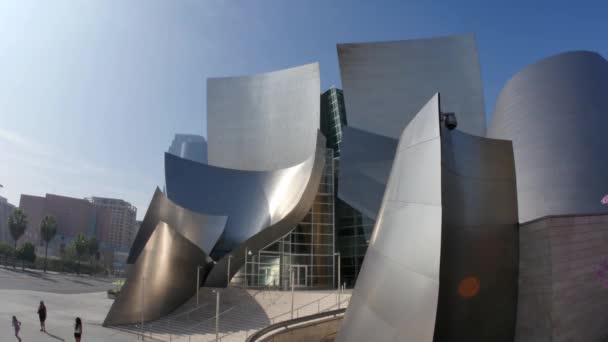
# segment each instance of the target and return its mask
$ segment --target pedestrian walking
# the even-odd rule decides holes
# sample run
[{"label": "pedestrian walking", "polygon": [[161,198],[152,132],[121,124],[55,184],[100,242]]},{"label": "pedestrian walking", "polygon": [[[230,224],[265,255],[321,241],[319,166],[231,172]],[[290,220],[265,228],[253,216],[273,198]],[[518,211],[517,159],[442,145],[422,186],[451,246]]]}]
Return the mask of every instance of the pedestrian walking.
[{"label": "pedestrian walking", "polygon": [[18,340],[20,342],[21,342],[21,338],[19,337],[19,333],[21,325],[21,322],[15,317],[17,316],[13,316],[12,319],[12,324],[14,328],[15,336]]},{"label": "pedestrian walking", "polygon": [[76,342],[80,342],[81,341],[82,331],[82,322],[80,318],[78,316],[75,321],[75,327],[74,334],[75,340]]},{"label": "pedestrian walking", "polygon": [[37,312],[39,317],[40,323],[40,331],[42,332],[46,332],[45,326],[45,322],[47,314],[47,310],[45,305],[43,301],[40,301],[40,304]]}]

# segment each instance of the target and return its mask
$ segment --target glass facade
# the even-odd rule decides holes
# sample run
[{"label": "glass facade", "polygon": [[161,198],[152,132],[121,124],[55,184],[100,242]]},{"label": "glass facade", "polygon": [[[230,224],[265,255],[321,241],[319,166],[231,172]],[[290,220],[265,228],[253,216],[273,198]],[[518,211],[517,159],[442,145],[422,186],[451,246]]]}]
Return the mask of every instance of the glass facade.
[{"label": "glass facade", "polygon": [[[340,148],[342,141],[342,129],[347,123],[343,91],[336,88],[331,88],[321,95],[320,128],[326,139],[327,155],[323,178],[312,209],[302,222],[295,227],[293,231],[274,242],[257,253],[249,255],[245,265],[233,278],[230,284],[247,287],[269,287],[286,289],[290,287],[291,281],[290,269],[293,269],[293,282],[296,287],[323,288],[335,288],[338,282],[336,268],[340,268],[341,281],[348,287],[353,287],[361,267],[374,226],[375,221],[363,215],[358,211],[337,198],[337,179],[340,157]],[[339,267],[335,255],[336,251],[340,254]]]},{"label": "glass facade", "polygon": [[347,287],[353,287],[361,267],[374,226],[375,221],[365,216],[344,202],[337,198],[338,179],[340,156],[340,149],[342,141],[342,127],[347,125],[347,117],[345,108],[343,91],[332,87],[321,95],[321,116],[320,120],[321,130],[327,139],[327,147],[334,150],[335,166],[335,182],[334,193],[336,209],[335,215],[336,229],[336,249],[340,254],[341,283],[345,283]]},{"label": "glass facade", "polygon": [[340,254],[342,283],[345,283],[348,288],[353,288],[362,264],[369,242],[374,227],[375,221],[363,215],[358,211],[339,199],[336,199],[336,228],[337,244],[336,249]]},{"label": "glass facade", "polygon": [[321,107],[320,128],[326,138],[326,146],[334,151],[334,158],[339,159],[340,155],[340,146],[342,139],[342,127],[347,124],[343,93],[342,90],[335,88],[331,88],[322,94],[321,95]]},{"label": "glass facade", "polygon": [[231,284],[246,287],[267,287],[287,289],[291,287],[291,274],[289,270],[293,270],[293,281],[295,287],[301,287],[326,289],[335,287],[335,273],[334,204],[335,189],[334,182],[334,157],[332,149],[326,149],[326,163],[318,191],[311,209],[304,219],[289,233],[258,252],[248,256],[245,265],[232,279]]}]

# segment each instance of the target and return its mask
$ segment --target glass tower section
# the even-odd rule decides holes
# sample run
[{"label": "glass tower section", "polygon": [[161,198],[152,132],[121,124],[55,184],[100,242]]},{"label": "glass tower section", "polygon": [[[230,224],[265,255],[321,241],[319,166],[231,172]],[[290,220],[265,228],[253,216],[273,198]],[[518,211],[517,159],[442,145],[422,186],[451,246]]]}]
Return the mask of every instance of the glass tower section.
[{"label": "glass tower section", "polygon": [[321,107],[320,128],[326,138],[326,146],[334,151],[334,158],[339,159],[340,155],[340,146],[342,139],[342,127],[347,124],[344,102],[344,98],[342,90],[332,87],[321,95]]},{"label": "glass tower section", "polygon": [[361,267],[375,222],[374,220],[363,215],[358,211],[336,197],[337,192],[340,157],[340,151],[342,140],[342,127],[347,125],[347,116],[344,103],[344,95],[342,90],[332,87],[321,95],[321,110],[320,127],[327,140],[327,147],[334,150],[335,168],[335,183],[334,192],[336,210],[335,214],[336,242],[336,250],[340,255],[341,282],[345,283],[347,287],[353,287]]}]

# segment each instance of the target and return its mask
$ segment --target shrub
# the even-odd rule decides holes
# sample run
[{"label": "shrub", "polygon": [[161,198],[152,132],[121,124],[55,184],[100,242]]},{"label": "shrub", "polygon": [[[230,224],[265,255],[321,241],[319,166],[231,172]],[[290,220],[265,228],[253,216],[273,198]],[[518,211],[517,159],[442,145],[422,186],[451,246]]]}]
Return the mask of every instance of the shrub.
[{"label": "shrub", "polygon": [[17,250],[17,251],[16,255],[19,259],[30,262],[34,262],[36,259],[35,248],[33,244],[29,242],[27,242],[20,246]]},{"label": "shrub", "polygon": [[0,243],[0,256],[6,256],[10,257],[14,255],[14,250],[13,246],[7,243],[1,242]]}]

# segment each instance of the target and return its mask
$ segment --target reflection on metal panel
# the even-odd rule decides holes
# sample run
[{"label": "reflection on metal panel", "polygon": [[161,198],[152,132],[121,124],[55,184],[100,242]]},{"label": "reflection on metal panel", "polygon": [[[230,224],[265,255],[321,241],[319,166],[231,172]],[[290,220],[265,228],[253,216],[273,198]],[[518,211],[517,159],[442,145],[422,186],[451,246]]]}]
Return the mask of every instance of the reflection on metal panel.
[{"label": "reflection on metal panel", "polygon": [[222,237],[211,254],[214,259],[218,259],[267,227],[275,225],[284,220],[289,215],[298,210],[303,197],[311,186],[315,191],[318,186],[318,179],[313,183],[312,170],[323,166],[324,159],[325,139],[319,131],[316,140],[317,151],[302,163],[288,168],[274,171],[246,171],[221,168],[184,159],[165,153],[165,165],[167,194],[172,201],[192,211],[229,217]]},{"label": "reflection on metal panel", "polygon": [[606,152],[605,132],[608,125],[608,118],[605,100],[608,89],[608,61],[596,53],[580,51],[564,53],[544,59],[525,68],[510,80],[499,95],[488,131],[488,137],[513,140],[517,180],[519,211],[519,222],[525,222],[549,215],[608,213],[608,207],[602,205],[600,201],[607,191],[608,158],[605,158]]},{"label": "reflection on metal panel", "polygon": [[337,341],[513,341],[517,290],[517,209],[513,154],[510,142],[488,139],[440,128],[439,113],[439,96],[437,93],[420,111],[405,129],[401,137],[370,245]]},{"label": "reflection on metal panel", "polygon": [[[268,226],[259,227],[256,231],[252,231],[247,238],[230,248],[230,255],[224,255],[217,263],[206,279],[205,286],[218,287],[227,285],[228,260],[230,256],[230,279],[242,267],[245,261],[245,253],[249,251],[256,253],[274,241],[288,233],[304,218],[311,208],[318,190],[325,163],[325,139],[319,132],[316,153],[311,157],[312,163],[307,162],[307,166],[300,169],[294,175],[286,180],[279,179],[279,182],[285,186],[285,191],[293,192],[288,199],[276,198],[289,205],[290,210],[281,217],[275,217]],[[246,193],[241,193],[239,197],[233,197],[233,204],[237,201],[243,201],[241,207],[246,208],[245,203],[264,200],[259,198],[251,197]],[[293,193],[300,193],[297,197]],[[228,226],[225,234],[228,234]],[[246,214],[242,211],[241,215]]]},{"label": "reflection on metal panel", "polygon": [[249,76],[207,79],[207,100],[208,156],[209,164],[220,167],[243,170],[260,170],[264,171],[283,169],[300,163],[314,154],[317,130],[319,129],[320,91],[319,65],[315,63],[278,71]]},{"label": "reflection on metal panel", "polygon": [[132,264],[136,262],[141,252],[144,248],[148,240],[153,233],[158,223],[162,221],[168,224],[189,240],[200,248],[208,255],[222,234],[227,220],[227,216],[215,216],[196,213],[177,205],[169,199],[157,188],[151,201],[143,221],[131,248],[127,263]]},{"label": "reflection on metal panel", "polygon": [[132,269],[126,282],[122,288],[119,296],[114,302],[104,322],[104,326],[136,323],[141,322],[142,318],[146,321],[157,319],[169,313],[194,295],[196,290],[197,267],[207,265],[206,256],[200,248],[184,237],[172,227],[166,223],[161,221],[156,226]]},{"label": "reflection on metal panel", "polygon": [[439,113],[439,98],[436,94],[403,132],[399,144],[372,238],[348,309],[337,340],[342,342],[365,341],[432,341],[434,329],[439,289],[439,274],[441,239],[441,219],[442,215],[440,186],[441,158],[438,117]]},{"label": "reflection on metal panel", "polygon": [[478,55],[474,34],[461,35],[427,39],[383,42],[343,44],[338,45],[338,55],[349,126],[396,139],[422,106],[437,92],[442,92],[442,107],[444,111],[459,113],[458,124],[460,130],[472,134],[485,136],[485,113]]},{"label": "reflection on metal panel", "polygon": [[510,141],[482,138],[442,128],[442,203],[443,208],[441,252],[441,264],[439,301],[434,341],[513,341],[515,329],[518,280],[518,247],[517,202],[513,149]]},{"label": "reflection on metal panel", "polygon": [[338,189],[338,196],[350,205],[368,217],[375,219],[378,213],[397,147],[397,140],[347,126],[343,127],[342,146],[339,174],[340,185]]}]

